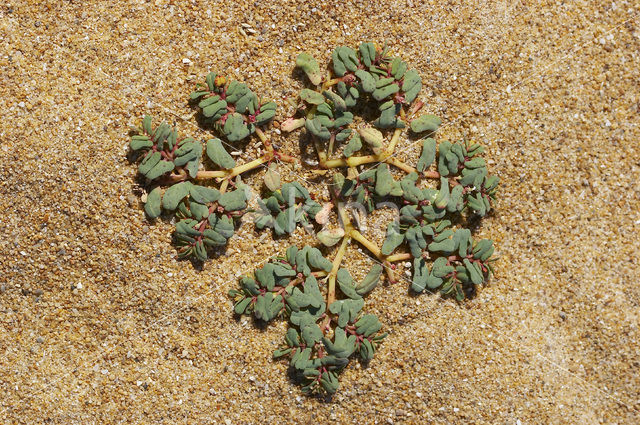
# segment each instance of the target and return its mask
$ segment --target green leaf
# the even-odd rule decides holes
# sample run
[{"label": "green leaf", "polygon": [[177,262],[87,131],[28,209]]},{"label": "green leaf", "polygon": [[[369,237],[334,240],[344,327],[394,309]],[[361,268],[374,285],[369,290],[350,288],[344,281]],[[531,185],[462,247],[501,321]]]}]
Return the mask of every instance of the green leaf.
[{"label": "green leaf", "polygon": [[423,115],[411,121],[410,125],[411,129],[414,133],[421,133],[427,131],[432,132],[437,130],[442,122],[440,118],[434,115],[428,114],[427,115]]},{"label": "green leaf", "polygon": [[328,230],[318,232],[316,236],[321,243],[326,246],[329,247],[333,246],[340,242],[344,236],[345,232],[341,227],[336,229]]},{"label": "green leaf", "polygon": [[309,265],[314,268],[319,270],[323,270],[329,272],[332,268],[332,264],[329,260],[324,257],[319,249],[311,247],[308,247],[307,258]]},{"label": "green leaf", "polygon": [[373,359],[374,353],[375,353],[375,349],[371,342],[367,339],[363,340],[359,348],[359,354],[363,362],[368,362]]},{"label": "green leaf", "polygon": [[405,103],[409,104],[413,102],[417,96],[421,89],[422,84],[421,79],[418,73],[414,70],[408,70],[404,75],[402,90],[404,94]]},{"label": "green leaf", "polygon": [[215,82],[217,75],[218,74],[214,72],[210,72],[205,78],[206,84],[210,91],[214,91],[216,88]]},{"label": "green leaf", "polygon": [[305,122],[305,128],[311,133],[318,138],[322,140],[330,140],[331,134],[326,125],[323,124],[323,120],[319,117],[316,117],[312,119],[307,119]]},{"label": "green leaf", "polygon": [[211,118],[212,120],[216,121],[224,115],[227,111],[227,102],[224,100],[218,100],[218,101],[203,108],[202,111],[203,115],[207,118]]},{"label": "green leaf", "polygon": [[484,239],[477,242],[473,249],[473,255],[474,259],[478,259],[484,262],[488,260],[494,252],[493,241],[488,239]]},{"label": "green leaf", "polygon": [[209,217],[209,222],[212,228],[217,232],[227,239],[233,235],[235,231],[233,219],[224,215],[221,216],[211,215]]},{"label": "green leaf", "polygon": [[401,80],[403,76],[407,69],[407,64],[404,62],[399,58],[394,58],[391,63],[391,73],[393,76],[395,80]]},{"label": "green leaf", "polygon": [[396,93],[400,90],[399,86],[396,84],[391,84],[378,88],[372,93],[372,97],[377,101],[381,101]]},{"label": "green leaf", "polygon": [[381,249],[382,255],[389,255],[399,246],[403,243],[404,239],[404,234],[399,233],[397,224],[393,222],[388,225],[386,234],[386,238]]},{"label": "green leaf", "polygon": [[197,260],[202,261],[206,261],[208,257],[207,258],[207,253],[206,248],[203,241],[199,241],[195,244],[193,252]]},{"label": "green leaf", "polygon": [[192,183],[187,181],[175,184],[166,190],[162,199],[162,205],[164,209],[169,210],[175,210],[180,202],[189,194],[192,184]]},{"label": "green leaf", "polygon": [[317,105],[323,104],[325,100],[323,95],[316,91],[304,88],[300,93],[300,98],[304,101],[310,104]]},{"label": "green leaf", "polygon": [[148,194],[147,199],[144,208],[146,213],[149,218],[157,218],[161,213],[161,194],[162,192],[160,187],[156,187]]},{"label": "green leaf", "polygon": [[189,189],[189,192],[192,198],[197,202],[203,204],[214,202],[218,200],[221,196],[218,190],[202,186],[192,184]]},{"label": "green leaf", "polygon": [[360,295],[363,296],[367,294],[373,290],[378,284],[381,275],[383,270],[382,266],[376,263],[374,264],[369,272],[356,288],[356,292]]},{"label": "green leaf", "polygon": [[275,191],[279,189],[281,185],[280,175],[277,171],[277,166],[275,163],[271,163],[268,168],[267,172],[265,173],[264,180],[265,186],[271,191]]},{"label": "green leaf", "polygon": [[346,299],[342,300],[334,301],[329,307],[330,312],[338,315],[338,327],[344,327],[349,323],[353,323],[356,319],[357,316],[362,309],[364,305],[364,301],[361,297],[360,299]]},{"label": "green leaf", "polygon": [[142,135],[140,136],[133,136],[130,142],[130,148],[135,151],[138,150],[143,149],[150,148],[153,146],[153,142],[146,136]]},{"label": "green leaf", "polygon": [[274,229],[277,235],[282,235],[286,233],[291,233],[295,230],[296,226],[295,217],[295,206],[291,206],[281,212],[277,215]]},{"label": "green leaf", "polygon": [[245,313],[247,308],[251,302],[251,298],[247,297],[238,302],[234,307],[234,312],[239,315]]},{"label": "green leaf", "polygon": [[359,299],[363,297],[356,292],[353,279],[347,270],[343,268],[340,268],[337,273],[337,279],[339,286],[340,290],[348,297],[352,299]]},{"label": "green leaf", "polygon": [[301,330],[301,334],[302,338],[308,346],[312,346],[316,343],[322,341],[323,334],[319,327],[315,323],[304,327]]},{"label": "green leaf", "polygon": [[206,151],[207,155],[212,162],[220,167],[224,169],[229,169],[233,168],[236,164],[235,160],[231,156],[224,148],[220,139],[216,138],[207,141],[206,147]]},{"label": "green leaf", "polygon": [[394,181],[393,177],[392,177],[387,164],[381,164],[376,168],[375,187],[375,193],[379,196],[387,196],[391,191],[393,187]]},{"label": "green leaf", "polygon": [[148,115],[145,115],[142,121],[142,127],[145,133],[149,135],[152,134],[152,117]]},{"label": "green leaf", "polygon": [[437,278],[444,278],[455,270],[453,266],[448,265],[448,260],[444,257],[438,257],[434,262],[430,274]]},{"label": "green leaf", "polygon": [[150,180],[153,180],[173,170],[174,168],[174,164],[173,162],[161,160],[148,172],[144,175]]},{"label": "green leaf", "polygon": [[417,170],[421,173],[428,169],[435,159],[436,147],[436,141],[432,138],[428,138],[423,141],[422,152],[416,166]]},{"label": "green leaf", "polygon": [[310,81],[314,85],[319,85],[322,80],[322,74],[320,71],[317,61],[310,55],[306,53],[300,53],[296,59],[296,66],[301,68],[306,74]]},{"label": "green leaf", "polygon": [[322,358],[322,365],[340,365],[347,364],[338,360],[340,359],[346,359],[352,354],[356,347],[355,348],[356,337],[353,335],[347,337],[345,329],[342,327],[337,327],[334,332],[334,341],[331,341],[329,338],[323,337],[322,340],[328,354],[329,354],[328,359]]},{"label": "green leaf", "polygon": [[[204,98],[198,103],[198,107],[202,109],[203,109],[218,102],[220,100],[220,96],[218,95],[213,95]],[[209,92],[204,92],[207,93]]]},{"label": "green leaf", "polygon": [[456,248],[454,239],[446,239],[436,242],[431,242],[428,246],[429,251],[434,252],[441,252],[447,254],[451,254]]},{"label": "green leaf", "polygon": [[441,177],[441,185],[437,195],[434,201],[434,207],[441,209],[446,208],[449,201],[450,192],[449,191],[449,181],[446,177]]},{"label": "green leaf", "polygon": [[292,350],[292,348],[285,348],[287,349],[283,349],[275,350],[273,353],[273,357],[274,359],[282,357],[289,354]]},{"label": "green leaf", "polygon": [[454,232],[453,238],[455,245],[455,249],[457,249],[460,257],[466,257],[468,253],[471,242],[471,231],[468,229],[459,229]]},{"label": "green leaf", "polygon": [[450,198],[446,208],[448,212],[461,212],[464,206],[463,193],[464,189],[462,185],[455,185],[451,191]]},{"label": "green leaf", "polygon": [[429,272],[425,259],[421,257],[414,259],[413,265],[414,271],[412,281],[411,289],[416,292],[419,293],[423,292],[427,286],[427,280]]},{"label": "green leaf", "polygon": [[373,335],[381,329],[382,325],[376,316],[371,314],[364,314],[355,324],[357,333],[366,337]]},{"label": "green leaf", "polygon": [[222,130],[229,141],[233,142],[241,140],[247,137],[252,133],[254,129],[250,125],[246,124],[242,116],[238,113],[233,113],[228,115]]},{"label": "green leaf", "polygon": [[255,118],[255,124],[260,126],[266,124],[275,117],[276,111],[276,106],[277,106],[275,102],[269,102],[260,106],[259,112]]},{"label": "green leaf", "polygon": [[160,152],[149,152],[144,158],[140,164],[138,170],[141,174],[146,175],[152,168],[156,166],[161,159],[162,156]]},{"label": "green leaf", "polygon": [[360,136],[367,144],[371,146],[373,150],[376,154],[381,152],[382,145],[384,140],[382,133],[378,130],[373,128],[365,128],[359,130]]},{"label": "green leaf", "polygon": [[209,213],[209,208],[206,206],[196,202],[190,202],[189,207],[190,210],[193,215],[197,220],[201,220],[204,218],[208,217]]},{"label": "green leaf", "polygon": [[197,90],[192,92],[191,92],[189,97],[191,101],[192,100],[196,100],[200,98],[205,95],[209,94],[210,93],[207,89],[206,91],[201,90]]},{"label": "green leaf", "polygon": [[236,189],[236,190],[222,194],[218,202],[226,211],[237,211],[245,209],[247,205],[246,200],[246,195],[244,189]]},{"label": "green leaf", "polygon": [[337,76],[341,77],[345,75],[349,71],[353,72],[358,69],[359,62],[357,58],[356,52],[352,49],[348,47],[344,46],[338,46],[332,54],[332,59],[334,71]]},{"label": "green leaf", "polygon": [[203,231],[204,241],[208,246],[223,246],[227,244],[227,239],[222,235],[214,230],[210,229],[206,229]]},{"label": "green leaf", "polygon": [[367,67],[371,67],[375,61],[377,52],[374,44],[370,42],[361,43],[359,47],[359,51],[361,60],[363,64]]},{"label": "green leaf", "polygon": [[475,266],[475,265],[471,263],[468,259],[464,258],[463,262],[468,272],[470,278],[473,284],[478,285],[482,283],[484,279],[483,279],[482,275]]},{"label": "green leaf", "polygon": [[376,88],[376,84],[375,79],[369,72],[360,69],[355,72],[356,76],[359,80],[363,91],[367,93],[373,93]]},{"label": "green leaf", "polygon": [[337,390],[339,386],[339,382],[334,372],[328,371],[329,372],[324,372],[321,376],[320,382],[323,388],[326,392],[330,394],[334,394]]},{"label": "green leaf", "polygon": [[322,94],[330,101],[332,102],[333,106],[336,111],[342,112],[346,111],[347,108],[344,99],[343,99],[337,94],[329,90],[324,90]]}]

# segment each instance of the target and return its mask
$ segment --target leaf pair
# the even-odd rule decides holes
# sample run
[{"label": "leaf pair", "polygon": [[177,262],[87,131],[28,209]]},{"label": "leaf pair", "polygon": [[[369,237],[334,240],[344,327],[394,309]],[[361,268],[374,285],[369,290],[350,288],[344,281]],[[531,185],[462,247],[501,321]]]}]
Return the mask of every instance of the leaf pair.
[{"label": "leaf pair", "polygon": [[356,287],[355,283],[348,270],[343,268],[339,269],[337,273],[337,282],[342,293],[353,300],[358,300],[373,290],[377,286],[383,269],[378,263],[374,264],[369,272],[361,282]]},{"label": "leaf pair", "polygon": [[265,199],[258,199],[258,205],[260,206],[255,223],[256,228],[260,230],[268,227],[272,228],[277,236],[293,233],[298,223],[306,227],[311,226],[311,222],[322,208],[317,202],[312,199],[307,189],[297,182],[292,182],[283,184],[281,189],[273,191],[271,195]]}]

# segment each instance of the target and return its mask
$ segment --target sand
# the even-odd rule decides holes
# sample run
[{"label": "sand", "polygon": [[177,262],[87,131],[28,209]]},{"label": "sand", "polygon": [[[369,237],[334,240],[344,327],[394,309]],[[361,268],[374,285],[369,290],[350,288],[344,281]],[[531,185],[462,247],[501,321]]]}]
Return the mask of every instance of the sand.
[{"label": "sand", "polygon": [[[640,30],[637,18],[640,6],[633,2],[505,2],[478,3],[399,1],[289,3],[253,2],[156,2],[11,2],[0,7],[0,142],[0,401],[2,423],[363,423],[632,423],[640,421],[639,261],[640,203]],[[495,239],[500,256],[496,277],[476,298],[461,304],[434,296],[410,297],[405,282],[375,291],[366,307],[380,316],[390,335],[368,369],[353,363],[341,378],[341,388],[332,400],[304,397],[286,376],[286,364],[271,361],[270,353],[281,341],[284,323],[260,329],[246,319],[235,320],[226,292],[237,285],[237,275],[247,272],[290,244],[310,242],[304,231],[279,241],[245,223],[224,254],[201,269],[175,259],[169,222],[149,223],[143,213],[135,170],[126,160],[128,128],[147,113],[175,123],[181,131],[201,138],[186,99],[194,83],[212,69],[247,82],[259,93],[280,103],[302,87],[292,70],[295,56],[304,50],[326,61],[333,46],[388,41],[393,53],[404,57],[423,77],[426,109],[444,119],[439,139],[467,137],[487,146],[490,170],[503,180],[496,213],[482,221],[476,235]],[[284,151],[300,155],[296,135],[279,139]],[[367,268],[367,257],[352,249],[349,259],[355,266]],[[282,167],[284,181],[296,179],[294,169]],[[415,154],[407,140],[400,144],[408,158]],[[259,188],[260,171],[246,180]],[[251,145],[243,157],[254,157],[258,151]],[[287,118],[284,106],[276,119]]]}]

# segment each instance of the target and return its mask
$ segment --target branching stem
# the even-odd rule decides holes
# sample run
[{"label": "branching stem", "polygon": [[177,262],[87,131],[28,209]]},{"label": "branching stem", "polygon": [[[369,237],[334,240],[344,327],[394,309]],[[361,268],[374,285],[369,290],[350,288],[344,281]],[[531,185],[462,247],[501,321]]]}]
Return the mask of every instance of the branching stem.
[{"label": "branching stem", "polygon": [[327,312],[329,307],[335,300],[335,290],[336,278],[339,267],[346,252],[346,249],[349,243],[351,238],[349,234],[346,234],[343,238],[339,249],[334,259],[332,264],[332,268],[329,274],[329,282],[327,296]]}]

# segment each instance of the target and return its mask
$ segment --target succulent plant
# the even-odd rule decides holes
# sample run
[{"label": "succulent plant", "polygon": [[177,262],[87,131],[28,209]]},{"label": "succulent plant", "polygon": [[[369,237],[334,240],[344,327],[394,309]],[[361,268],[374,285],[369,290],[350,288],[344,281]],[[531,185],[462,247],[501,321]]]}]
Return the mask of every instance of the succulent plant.
[{"label": "succulent plant", "polygon": [[[267,323],[282,317],[289,323],[283,342],[272,357],[287,360],[305,393],[321,391],[332,394],[339,388],[338,376],[354,358],[370,362],[385,337],[380,319],[366,312],[364,298],[383,281],[398,282],[395,262],[411,262],[413,271],[408,285],[415,293],[440,291],[441,295],[462,301],[487,282],[493,272],[494,246],[490,239],[474,240],[468,222],[487,215],[494,207],[499,178],[489,175],[480,145],[466,141],[436,141],[434,137],[442,121],[433,114],[418,114],[425,104],[417,99],[423,84],[420,75],[399,58],[390,57],[388,47],[379,49],[372,43],[363,43],[356,49],[343,46],[334,49],[327,73],[310,54],[301,53],[295,61],[310,83],[298,95],[295,114],[279,124],[283,132],[304,131],[318,154],[319,175],[326,175],[331,199],[322,201],[298,181],[282,183],[273,161],[295,162],[299,160],[277,151],[263,131],[276,114],[275,102],[263,102],[244,83],[231,82],[212,72],[190,97],[217,136],[205,142],[178,138],[176,131],[164,123],[153,129],[147,116],[131,142],[131,147],[142,159],[138,167],[149,188],[144,211],[153,219],[165,210],[178,215],[175,235],[179,257],[207,258],[207,247],[225,245],[234,232],[236,222],[246,211],[251,192],[239,179],[241,174],[261,166],[268,168],[265,174],[266,195],[258,199],[253,221],[257,230],[271,228],[275,236],[291,235],[299,225],[317,236],[319,246],[289,247],[284,256],[275,256],[252,273],[241,278],[239,288],[228,291],[236,314],[248,314]],[[380,248],[364,236],[355,210],[370,212],[387,205],[397,205],[398,218],[387,224],[385,241]],[[359,283],[343,265],[348,249],[354,242],[367,250],[375,264]],[[263,156],[238,166],[224,145],[257,135],[263,145]],[[413,161],[405,162],[397,157],[396,147],[405,133],[420,135],[421,155]],[[355,124],[366,120],[361,111],[379,111],[369,124]]]},{"label": "succulent plant", "polygon": [[[237,221],[246,213],[250,192],[240,179],[240,175],[276,160],[289,161],[294,159],[275,150],[260,128],[272,121],[277,105],[273,102],[262,102],[245,84],[234,81],[228,82],[224,77],[211,72],[206,78],[206,84],[198,84],[190,97],[205,118],[205,122],[211,122],[218,136],[205,141],[198,141],[189,137],[179,137],[177,131],[164,122],[154,127],[150,115],[143,118],[141,127],[133,130],[130,146],[138,163],[139,174],[144,177],[148,190],[144,210],[150,219],[158,218],[164,211],[175,216],[177,220],[174,235],[179,257],[205,261],[208,257],[210,248],[226,245],[229,239],[235,232]],[[263,144],[264,151],[262,156],[239,166],[224,146],[252,135],[257,134]],[[215,188],[210,186],[213,180],[218,184]]]}]

